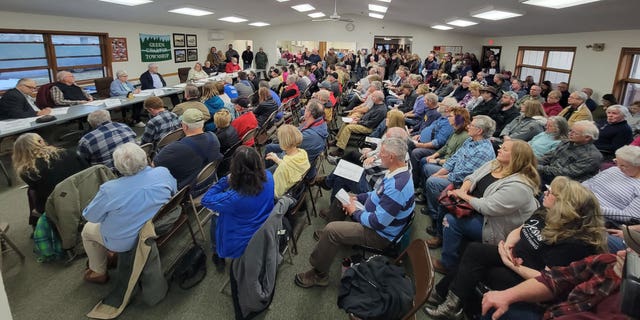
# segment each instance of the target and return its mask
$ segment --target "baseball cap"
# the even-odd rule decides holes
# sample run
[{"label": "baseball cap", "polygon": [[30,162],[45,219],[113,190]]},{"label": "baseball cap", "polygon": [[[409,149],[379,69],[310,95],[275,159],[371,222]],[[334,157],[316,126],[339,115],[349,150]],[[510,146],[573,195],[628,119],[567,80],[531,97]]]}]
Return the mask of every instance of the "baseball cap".
[{"label": "baseball cap", "polygon": [[185,111],[179,118],[180,121],[189,124],[193,124],[204,120],[204,116],[202,112],[200,110],[193,108],[192,108],[185,110]]},{"label": "baseball cap", "polygon": [[517,100],[518,100],[518,96],[517,93],[516,93],[512,91],[501,91],[503,92],[503,96],[506,95],[511,97],[512,99]]},{"label": "baseball cap", "polygon": [[231,99],[232,103],[236,104],[242,107],[242,108],[246,108],[249,106],[250,102],[248,98],[242,97],[238,97],[240,98]]},{"label": "baseball cap", "polygon": [[321,82],[318,86],[319,88],[323,88],[330,89],[331,87],[331,86],[330,82],[329,82],[325,80],[326,81]]}]

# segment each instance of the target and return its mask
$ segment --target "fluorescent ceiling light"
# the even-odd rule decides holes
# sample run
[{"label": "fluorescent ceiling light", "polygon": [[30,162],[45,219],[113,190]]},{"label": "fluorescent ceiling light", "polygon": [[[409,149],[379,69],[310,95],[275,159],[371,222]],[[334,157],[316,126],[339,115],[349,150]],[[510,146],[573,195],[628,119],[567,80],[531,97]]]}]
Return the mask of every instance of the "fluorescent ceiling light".
[{"label": "fluorescent ceiling light", "polygon": [[370,12],[368,13],[369,17],[380,19],[383,19],[384,17],[384,15],[378,13],[374,13]]},{"label": "fluorescent ceiling light", "polygon": [[290,0],[288,0],[277,0],[277,2],[286,2]]},{"label": "fluorescent ceiling light", "polygon": [[372,11],[377,12],[386,13],[387,9],[387,7],[379,5],[371,4],[369,4],[368,7],[369,10]]},{"label": "fluorescent ceiling light", "polygon": [[465,27],[477,24],[476,22],[469,21],[467,20],[457,19],[446,23],[448,24],[460,27]]},{"label": "fluorescent ceiling light", "polygon": [[148,0],[99,0],[105,2],[129,6],[135,6],[153,2],[154,1]]},{"label": "fluorescent ceiling light", "polygon": [[233,16],[227,16],[229,17],[224,17],[217,20],[219,20],[227,22],[236,23],[244,22],[249,21],[246,19]]},{"label": "fluorescent ceiling light", "polygon": [[315,10],[315,8],[309,4],[303,4],[299,5],[293,6],[291,8],[297,11],[301,12],[305,12],[313,10]]},{"label": "fluorescent ceiling light", "polygon": [[472,17],[474,17],[489,20],[500,20],[517,17],[522,16],[522,14],[503,10],[498,10],[492,9],[494,10],[490,10],[473,14],[472,13]]},{"label": "fluorescent ceiling light", "polygon": [[185,15],[198,16],[202,16],[209,15],[213,14],[213,12],[199,9],[184,7],[185,8],[181,8],[170,10],[169,11],[169,12],[181,14]]},{"label": "fluorescent ceiling light", "polygon": [[391,0],[377,0],[379,1],[389,3],[391,3]]},{"label": "fluorescent ceiling light", "polygon": [[525,4],[545,7],[559,9],[580,5],[599,1],[601,0],[526,0],[521,2]]},{"label": "fluorescent ceiling light", "polygon": [[309,17],[314,18],[320,18],[325,16],[325,14],[321,12],[317,12],[309,14],[308,15]]},{"label": "fluorescent ceiling light", "polygon": [[454,28],[444,25],[433,25],[435,26],[431,26],[431,28],[439,30],[450,30]]},{"label": "fluorescent ceiling light", "polygon": [[269,23],[261,22],[255,22],[247,24],[251,26],[262,27],[271,25]]}]

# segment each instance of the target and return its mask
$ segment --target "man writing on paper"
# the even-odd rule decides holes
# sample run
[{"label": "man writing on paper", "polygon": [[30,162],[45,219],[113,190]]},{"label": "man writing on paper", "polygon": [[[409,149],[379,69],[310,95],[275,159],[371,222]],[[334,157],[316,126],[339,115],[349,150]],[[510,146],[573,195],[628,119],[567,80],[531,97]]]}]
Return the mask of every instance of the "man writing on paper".
[{"label": "man writing on paper", "polygon": [[35,101],[31,95],[37,89],[37,85],[35,81],[27,78],[23,78],[18,81],[15,88],[6,91],[0,100],[0,120],[11,119],[18,119],[46,115],[52,111],[49,107],[41,110],[36,106]]},{"label": "man writing on paper", "polygon": [[[406,164],[407,144],[405,139],[389,138],[383,140],[379,156],[383,166],[387,167],[389,171],[384,177],[380,186],[374,191],[360,194],[351,198],[351,201],[343,206],[346,215],[350,216],[353,221],[335,221],[326,225],[324,229],[315,232],[313,237],[319,240],[309,259],[312,269],[306,272],[300,273],[295,276],[295,283],[299,286],[305,288],[316,286],[327,286],[329,282],[328,273],[335,257],[341,245],[351,246],[356,245],[364,245],[381,249],[387,246],[401,231],[405,224],[409,222],[414,206],[414,189],[411,172]],[[364,205],[364,209],[356,209],[356,201]]]}]

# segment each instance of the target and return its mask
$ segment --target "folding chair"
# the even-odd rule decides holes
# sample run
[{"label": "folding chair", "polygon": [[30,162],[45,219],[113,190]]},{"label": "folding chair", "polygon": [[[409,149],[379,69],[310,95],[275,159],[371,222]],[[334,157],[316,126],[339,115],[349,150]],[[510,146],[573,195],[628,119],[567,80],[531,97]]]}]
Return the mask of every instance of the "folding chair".
[{"label": "folding chair", "polygon": [[[304,178],[310,170],[307,170],[302,177],[302,179],[291,187],[285,194],[285,195],[290,197],[296,200],[295,205],[291,206],[285,215],[285,217],[291,216],[295,215],[305,202],[306,196],[307,181]],[[291,252],[297,255],[298,251],[297,246],[297,240],[300,234],[296,234],[294,225],[292,225],[292,233],[290,238],[292,246]],[[308,207],[305,207],[305,210],[307,222],[308,225],[311,225],[311,221],[309,212]]]},{"label": "folding chair", "polygon": [[165,204],[161,207],[153,218],[153,223],[159,221],[179,206],[181,206],[182,210],[178,219],[172,224],[171,229],[156,239],[156,243],[159,248],[163,247],[176,233],[182,226],[186,224],[188,228],[194,245],[197,244],[194,232],[188,220],[188,214],[187,216],[185,205],[190,188],[189,186],[186,186],[179,191]]},{"label": "folding chair", "polygon": [[254,128],[246,132],[241,139],[241,142],[243,145],[250,141],[254,139],[258,131],[258,128]]},{"label": "folding chair", "polygon": [[410,237],[410,230],[414,220],[415,212],[410,213],[409,221],[404,225],[399,234],[383,249],[379,249],[367,246],[361,245],[357,245],[352,248],[363,251],[363,258],[366,254],[368,252],[379,255],[381,255],[396,258],[402,250],[402,245],[404,237]]},{"label": "folding chair", "polygon": [[223,159],[221,160],[219,166],[218,164],[217,173],[218,177],[225,176],[228,172],[230,167],[230,163],[234,153],[237,148],[241,145],[242,145],[242,141],[238,141],[238,142],[225,151],[223,155]]},{"label": "folding chair", "polygon": [[[307,185],[307,191],[308,191],[312,206],[314,217],[318,217],[315,203],[315,199],[313,195],[313,191],[311,190],[312,184],[317,176],[325,156],[322,152],[314,161],[312,165],[311,164],[311,168],[315,168],[315,172],[316,174],[312,177],[311,177],[307,175],[306,174],[304,178]],[[318,192],[321,196],[321,190],[320,186]]]},{"label": "folding chair", "polygon": [[[213,161],[205,166],[199,173],[196,178],[192,191],[189,195],[189,201],[199,230],[202,235],[204,240],[206,239],[206,235],[204,231],[203,227],[212,217],[213,213],[201,205],[202,198],[209,188],[219,180],[215,173],[219,163],[218,161]],[[207,210],[206,214],[201,220],[200,215]]]},{"label": "folding chair", "polygon": [[[20,259],[24,261],[25,260],[25,256],[24,255],[15,244],[12,240],[10,240],[6,233],[7,232],[9,228],[9,224],[4,222],[0,224],[0,241],[2,241],[2,244],[4,248],[5,243],[19,255]],[[3,248],[1,254],[3,254],[5,250]],[[1,264],[0,266],[0,270],[2,268]],[[0,261],[2,261],[1,257]]]},{"label": "folding chair", "polygon": [[185,137],[185,135],[184,131],[180,128],[168,133],[159,140],[156,147],[156,152],[160,150],[162,148],[171,143],[181,139],[181,138]]},{"label": "folding chair", "polygon": [[8,173],[8,172],[2,160],[0,160],[0,170],[5,177],[7,181],[9,187],[13,186],[12,185],[12,180]]},{"label": "folding chair", "polygon": [[140,146],[145,152],[147,156],[148,162],[150,164],[153,158],[153,144],[151,143],[147,143]]},{"label": "folding chair", "polygon": [[413,307],[403,316],[402,320],[416,319],[415,314],[427,301],[434,287],[435,275],[434,269],[431,260],[429,251],[425,241],[422,239],[416,239],[395,259],[394,264],[400,265],[408,256],[411,264],[411,274],[415,288],[415,293],[413,301]]},{"label": "folding chair", "polygon": [[260,128],[259,126],[254,139],[254,148],[261,154],[262,148],[264,147],[271,137],[276,131],[275,127],[274,122],[275,117],[280,110],[276,110],[270,114],[270,115]]}]

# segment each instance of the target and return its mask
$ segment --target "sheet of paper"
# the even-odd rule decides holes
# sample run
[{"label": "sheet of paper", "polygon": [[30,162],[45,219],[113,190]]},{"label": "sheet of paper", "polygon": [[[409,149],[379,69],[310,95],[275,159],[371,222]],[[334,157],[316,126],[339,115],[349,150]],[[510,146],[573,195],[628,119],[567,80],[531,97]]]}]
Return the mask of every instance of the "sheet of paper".
[{"label": "sheet of paper", "polygon": [[0,121],[0,132],[8,131],[17,130],[30,127],[32,122],[38,117],[32,117],[30,118],[16,119],[14,120]]},{"label": "sheet of paper", "polygon": [[351,123],[353,122],[353,118],[347,117],[342,117],[342,122],[345,123]]},{"label": "sheet of paper", "polygon": [[155,89],[154,88],[153,93],[156,96],[160,96],[164,95],[164,90],[162,89]]},{"label": "sheet of paper", "polygon": [[[104,102],[104,100],[94,100],[89,102],[88,102],[83,105],[87,105],[94,106],[99,106],[103,104]],[[54,108],[57,109],[63,109],[61,108]]]},{"label": "sheet of paper", "polygon": [[355,182],[359,182],[362,175],[364,171],[363,167],[357,165],[342,159],[341,159],[335,169],[334,174],[344,178]]},{"label": "sheet of paper", "polygon": [[367,136],[365,139],[365,141],[371,143],[380,144],[382,140],[383,139],[372,137]]},{"label": "sheet of paper", "polygon": [[173,87],[180,88],[185,88],[187,84],[185,83],[180,83],[182,84],[178,84]]},{"label": "sheet of paper", "polygon": [[152,91],[148,91],[144,90],[146,91],[141,91],[140,93],[134,94],[134,97],[145,97],[152,96],[150,95],[154,92]]},{"label": "sheet of paper", "polygon": [[57,115],[66,115],[69,109],[69,107],[58,107],[56,108],[52,108],[51,111],[50,115],[56,116]]},{"label": "sheet of paper", "polygon": [[[340,189],[336,195],[335,194],[336,199],[340,201],[343,205],[350,203],[350,197],[348,193],[343,189]],[[354,204],[358,210],[364,210],[364,205],[358,201],[355,201]]]},{"label": "sheet of paper", "polygon": [[105,102],[104,103],[107,108],[109,108],[119,106],[123,103],[122,102],[120,99],[107,99],[103,101]]}]

